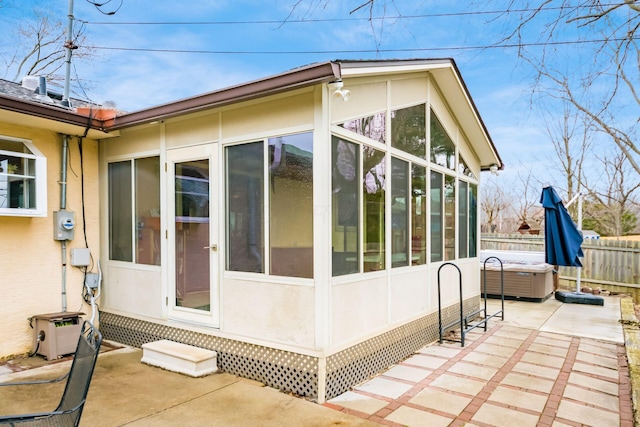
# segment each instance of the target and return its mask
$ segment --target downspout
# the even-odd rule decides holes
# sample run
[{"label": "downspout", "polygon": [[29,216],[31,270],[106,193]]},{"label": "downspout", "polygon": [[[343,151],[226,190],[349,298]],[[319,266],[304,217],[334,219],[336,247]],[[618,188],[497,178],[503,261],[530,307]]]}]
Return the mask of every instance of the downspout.
[{"label": "downspout", "polygon": [[[63,135],[62,142],[62,149],[60,179],[60,210],[62,211],[66,210],[67,182],[67,159],[69,135]],[[62,312],[66,312],[67,310],[66,276],[66,272],[67,256],[66,257],[67,248],[66,239],[62,239],[61,242],[62,279],[61,284]]]}]

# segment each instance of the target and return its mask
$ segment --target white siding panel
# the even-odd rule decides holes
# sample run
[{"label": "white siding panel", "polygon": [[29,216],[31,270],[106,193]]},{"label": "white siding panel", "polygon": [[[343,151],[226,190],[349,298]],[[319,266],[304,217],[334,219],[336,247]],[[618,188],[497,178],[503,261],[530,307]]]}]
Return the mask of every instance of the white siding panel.
[{"label": "white siding panel", "polygon": [[332,289],[332,345],[336,345],[363,337],[386,326],[388,309],[387,298],[387,275],[356,282],[334,285]]},{"label": "white siding panel", "polygon": [[165,305],[163,298],[161,274],[160,269],[138,269],[116,266],[108,266],[104,279],[108,278],[108,282],[103,287],[101,302],[102,308],[115,310],[126,313],[158,319],[162,319],[162,309]]},{"label": "white siding panel", "polygon": [[387,86],[386,81],[366,84],[350,84],[349,81],[344,81],[344,89],[351,91],[351,97],[349,101],[345,102],[339,97],[333,97],[330,92],[331,112],[331,123],[341,123],[350,119],[368,116],[386,109],[387,105]]},{"label": "white siding panel", "polygon": [[428,82],[426,76],[419,78],[403,79],[391,81],[391,108],[394,109],[426,102],[427,98]]},{"label": "white siding panel", "polygon": [[310,349],[314,347],[314,325],[315,319],[314,288],[310,286],[287,285],[228,278],[224,281],[222,316],[222,326],[225,333],[235,334],[258,338],[262,340],[302,347]]}]

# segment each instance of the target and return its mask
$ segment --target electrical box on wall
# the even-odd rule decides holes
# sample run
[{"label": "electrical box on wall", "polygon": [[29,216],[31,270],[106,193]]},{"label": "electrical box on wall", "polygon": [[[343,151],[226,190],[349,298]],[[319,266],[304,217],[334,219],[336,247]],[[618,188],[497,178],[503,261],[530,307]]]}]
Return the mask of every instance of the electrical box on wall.
[{"label": "electrical box on wall", "polygon": [[72,248],[71,251],[71,265],[77,267],[85,267],[90,265],[90,250],[87,248]]},{"label": "electrical box on wall", "polygon": [[85,285],[90,289],[96,289],[99,287],[100,275],[95,273],[87,273],[85,277]]},{"label": "electrical box on wall", "polygon": [[71,240],[74,238],[75,218],[74,212],[63,210],[53,212],[54,240],[62,241],[63,240]]}]

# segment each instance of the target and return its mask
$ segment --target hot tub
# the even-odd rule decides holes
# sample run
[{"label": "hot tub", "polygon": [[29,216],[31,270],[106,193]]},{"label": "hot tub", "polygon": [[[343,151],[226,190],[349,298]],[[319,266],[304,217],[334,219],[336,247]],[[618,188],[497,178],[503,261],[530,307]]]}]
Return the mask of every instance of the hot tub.
[{"label": "hot tub", "polygon": [[[553,266],[544,262],[544,252],[495,251],[484,250],[480,252],[481,284],[481,292],[484,292],[485,266],[484,261],[489,257],[496,257],[502,261],[504,280],[504,292],[505,298],[541,302],[550,297],[553,292]],[[486,291],[488,297],[500,297],[501,290],[500,263],[493,258],[486,263],[486,278],[487,284]]]}]

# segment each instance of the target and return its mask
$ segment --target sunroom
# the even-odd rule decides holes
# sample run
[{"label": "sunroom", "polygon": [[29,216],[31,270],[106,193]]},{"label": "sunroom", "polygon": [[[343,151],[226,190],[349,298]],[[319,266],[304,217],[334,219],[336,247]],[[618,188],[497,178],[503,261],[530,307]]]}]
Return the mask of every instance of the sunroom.
[{"label": "sunroom", "polygon": [[[314,64],[271,77],[118,117],[113,128],[121,136],[100,142],[102,218],[104,282],[100,326],[107,338],[134,345],[165,338],[218,351],[219,369],[323,402],[405,357],[438,337],[438,269],[444,262],[454,262],[463,274],[463,309],[470,312],[479,306],[478,218],[480,171],[503,165],[453,61],[449,60],[343,61]],[[441,299],[444,317],[453,319],[460,303],[457,269],[443,270]]]}]

